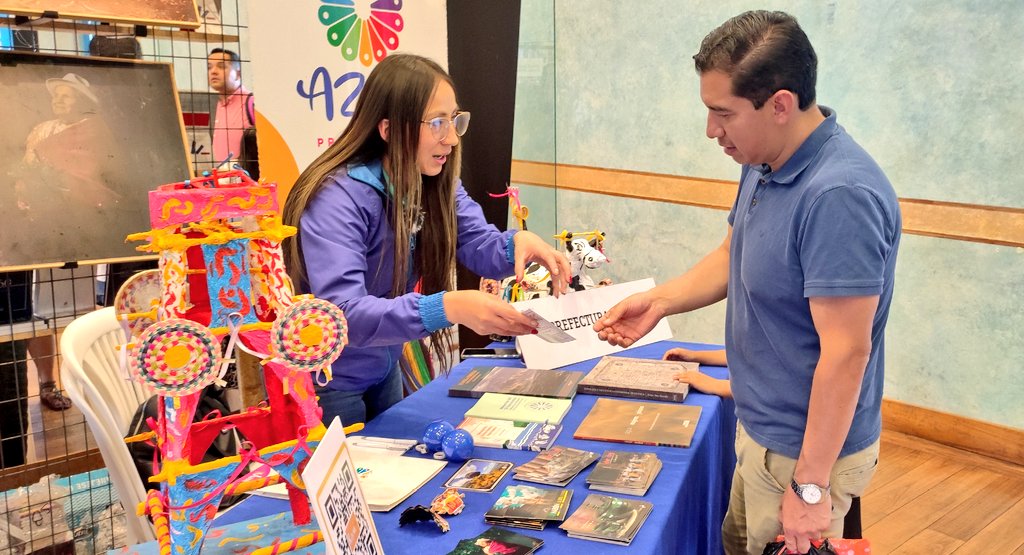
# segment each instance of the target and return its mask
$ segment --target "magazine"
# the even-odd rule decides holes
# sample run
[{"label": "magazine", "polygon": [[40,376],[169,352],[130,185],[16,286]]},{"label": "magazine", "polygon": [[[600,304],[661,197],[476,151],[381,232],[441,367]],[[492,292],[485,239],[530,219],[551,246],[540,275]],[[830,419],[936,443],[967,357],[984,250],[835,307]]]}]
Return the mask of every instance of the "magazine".
[{"label": "magazine", "polygon": [[580,507],[559,526],[566,531],[568,536],[578,538],[624,545],[629,545],[653,509],[653,505],[645,501],[626,499],[598,494],[589,494]]},{"label": "magazine", "polygon": [[520,423],[507,420],[500,420],[484,418],[467,417],[457,427],[467,431],[472,435],[476,446],[522,450],[541,451],[550,448],[562,430],[562,424]]},{"label": "magazine", "polygon": [[601,457],[594,469],[588,476],[586,481],[591,489],[640,496],[644,495],[661,469],[662,463],[654,453],[619,451],[607,450]]},{"label": "magazine", "polygon": [[542,530],[548,521],[561,521],[566,517],[573,490],[545,488],[523,485],[511,485],[505,487],[497,501],[485,514],[485,523]]},{"label": "magazine", "polygon": [[543,545],[543,540],[496,527],[492,527],[477,536],[459,541],[455,549],[447,555],[528,555],[533,553]]},{"label": "magazine", "polygon": [[581,472],[598,458],[597,454],[593,452],[560,446],[555,446],[548,450],[540,453],[532,460],[515,468],[514,479],[560,486],[565,486]]}]

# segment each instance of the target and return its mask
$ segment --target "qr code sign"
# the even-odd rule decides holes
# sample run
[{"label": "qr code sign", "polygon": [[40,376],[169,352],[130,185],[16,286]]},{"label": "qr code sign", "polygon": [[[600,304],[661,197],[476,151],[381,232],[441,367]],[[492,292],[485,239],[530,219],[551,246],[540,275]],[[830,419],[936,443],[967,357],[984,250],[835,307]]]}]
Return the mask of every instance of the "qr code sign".
[{"label": "qr code sign", "polygon": [[330,489],[324,505],[330,531],[329,541],[334,541],[339,551],[346,554],[371,555],[382,555],[382,551],[373,533],[374,529],[368,510],[364,510],[365,504],[361,502],[355,479],[355,474],[350,461],[346,460],[342,463],[342,467]]}]

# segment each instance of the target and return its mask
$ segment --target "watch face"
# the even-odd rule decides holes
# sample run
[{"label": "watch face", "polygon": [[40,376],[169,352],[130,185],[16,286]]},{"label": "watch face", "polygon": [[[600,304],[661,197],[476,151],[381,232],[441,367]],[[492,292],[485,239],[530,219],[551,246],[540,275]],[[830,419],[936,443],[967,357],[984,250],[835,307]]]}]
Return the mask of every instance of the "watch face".
[{"label": "watch face", "polygon": [[801,487],[801,496],[806,503],[811,504],[816,504],[820,502],[822,498],[822,493],[820,489],[813,485],[805,485]]}]

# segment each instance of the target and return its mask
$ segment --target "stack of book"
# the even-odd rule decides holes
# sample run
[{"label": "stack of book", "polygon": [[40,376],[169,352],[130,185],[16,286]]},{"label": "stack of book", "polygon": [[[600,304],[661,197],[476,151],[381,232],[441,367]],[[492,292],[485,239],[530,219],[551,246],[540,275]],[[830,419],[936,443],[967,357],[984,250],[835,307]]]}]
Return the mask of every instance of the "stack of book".
[{"label": "stack of book", "polygon": [[683,402],[689,390],[688,384],[674,380],[677,374],[690,370],[698,370],[699,364],[691,362],[656,360],[611,356],[607,356],[602,358],[588,374],[578,383],[577,392],[583,394],[633,398],[662,401]]},{"label": "stack of book", "polygon": [[485,418],[467,417],[457,427],[469,432],[473,438],[475,446],[521,450],[541,451],[550,448],[562,430],[562,424],[518,422]]},{"label": "stack of book", "polygon": [[550,449],[539,454],[531,461],[515,468],[514,479],[558,486],[566,486],[584,469],[596,460],[599,456],[594,452],[559,446],[555,446]]},{"label": "stack of book", "polygon": [[498,500],[484,515],[485,522],[490,524],[539,530],[543,530],[549,521],[563,521],[567,513],[573,490],[544,488],[524,485],[507,485]]},{"label": "stack of book", "polygon": [[459,541],[455,549],[447,555],[490,555],[494,554],[509,555],[528,555],[533,553],[543,545],[543,540],[496,527],[492,527],[477,536]]},{"label": "stack of book", "polygon": [[654,505],[645,501],[625,499],[599,494],[590,494],[579,508],[558,527],[565,529],[569,537],[622,545],[629,545],[651,512]]},{"label": "stack of book", "polygon": [[618,451],[608,450],[603,454],[594,469],[586,479],[590,489],[631,495],[644,496],[660,471],[662,466],[660,459],[653,453]]},{"label": "stack of book", "polygon": [[571,401],[567,399],[549,398],[520,395],[513,395],[497,393],[483,393],[474,406],[465,413],[466,417],[488,418],[518,422],[559,423],[571,406]]},{"label": "stack of book", "polygon": [[577,384],[583,376],[582,372],[490,366],[492,367],[474,367],[456,384],[449,388],[448,396],[478,398],[485,393],[499,393],[569,399],[573,398],[577,389]]}]

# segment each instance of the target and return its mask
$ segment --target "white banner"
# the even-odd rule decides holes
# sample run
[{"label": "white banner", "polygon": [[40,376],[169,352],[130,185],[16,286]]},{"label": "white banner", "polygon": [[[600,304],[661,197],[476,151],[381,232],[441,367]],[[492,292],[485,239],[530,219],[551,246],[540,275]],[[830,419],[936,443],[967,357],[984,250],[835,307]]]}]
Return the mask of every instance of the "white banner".
[{"label": "white banner", "polygon": [[[552,369],[622,351],[622,347],[615,347],[599,339],[593,328],[595,322],[617,303],[632,294],[652,289],[656,284],[651,277],[641,280],[569,293],[556,298],[551,296],[512,304],[520,311],[531,310],[575,339],[568,342],[550,342],[542,338],[542,334],[521,336],[516,340],[527,367],[537,369]],[[632,346],[638,346],[673,338],[667,319],[662,319],[653,330]]]},{"label": "white banner", "polygon": [[252,76],[242,76],[255,95],[261,177],[277,182],[280,198],[284,198],[300,172],[338,137],[348,122],[367,77],[375,65],[392,52],[407,52],[427,56],[447,68],[447,16],[445,0],[333,0],[329,1],[293,0],[288,2],[253,0],[248,3]]}]

